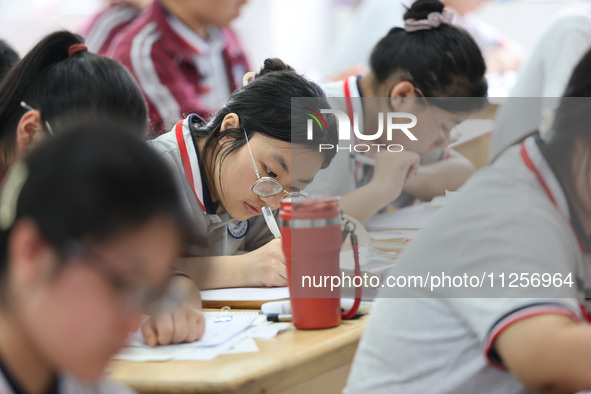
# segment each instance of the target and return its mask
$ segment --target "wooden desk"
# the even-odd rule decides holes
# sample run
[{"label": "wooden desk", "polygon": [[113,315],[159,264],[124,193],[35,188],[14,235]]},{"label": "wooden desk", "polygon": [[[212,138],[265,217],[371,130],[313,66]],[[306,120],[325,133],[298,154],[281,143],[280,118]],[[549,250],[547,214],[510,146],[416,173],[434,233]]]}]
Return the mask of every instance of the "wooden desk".
[{"label": "wooden desk", "polygon": [[220,356],[211,361],[129,362],[116,360],[111,363],[111,372],[110,377],[125,384],[142,393],[279,393],[340,393],[345,385],[351,363],[359,340],[367,322],[367,315],[357,320],[343,321],[339,327],[323,330],[298,330],[293,327],[274,338],[265,340],[256,340],[260,350],[258,353],[252,353]]}]

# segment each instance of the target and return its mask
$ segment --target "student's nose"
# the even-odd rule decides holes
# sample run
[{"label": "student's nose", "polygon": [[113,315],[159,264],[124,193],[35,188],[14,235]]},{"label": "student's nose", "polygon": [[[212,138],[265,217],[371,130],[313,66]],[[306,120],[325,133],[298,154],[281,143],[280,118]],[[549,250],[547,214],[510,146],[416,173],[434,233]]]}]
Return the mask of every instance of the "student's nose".
[{"label": "student's nose", "polygon": [[281,201],[283,198],[285,194],[281,192],[277,194],[269,197],[261,197],[261,199],[264,203],[264,204],[269,206],[272,210],[278,209],[280,206]]}]

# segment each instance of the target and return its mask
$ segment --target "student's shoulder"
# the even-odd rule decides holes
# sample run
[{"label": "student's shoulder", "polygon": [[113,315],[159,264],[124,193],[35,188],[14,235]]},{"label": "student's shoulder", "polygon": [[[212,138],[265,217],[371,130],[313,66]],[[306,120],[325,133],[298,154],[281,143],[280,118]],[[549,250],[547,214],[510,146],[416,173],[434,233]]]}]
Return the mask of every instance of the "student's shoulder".
[{"label": "student's shoulder", "polygon": [[554,40],[560,43],[565,36],[570,36],[574,34],[580,34],[586,36],[591,36],[591,6],[585,5],[586,6],[581,6],[570,8],[560,13],[549,23],[541,40]]},{"label": "student's shoulder", "polygon": [[344,83],[343,79],[338,81],[332,81],[323,83],[321,86],[325,93],[327,97],[343,97],[344,95]]},{"label": "student's shoulder", "polygon": [[171,155],[176,156],[180,155],[180,151],[174,130],[172,130],[146,142],[148,145],[161,155]]},{"label": "student's shoulder", "polygon": [[151,49],[158,46],[162,35],[162,30],[158,22],[154,19],[150,13],[144,11],[139,15],[127,26],[121,32],[120,31],[107,51],[108,56],[120,61],[125,55],[129,56],[132,49],[134,48],[138,51],[144,52],[148,43]]}]

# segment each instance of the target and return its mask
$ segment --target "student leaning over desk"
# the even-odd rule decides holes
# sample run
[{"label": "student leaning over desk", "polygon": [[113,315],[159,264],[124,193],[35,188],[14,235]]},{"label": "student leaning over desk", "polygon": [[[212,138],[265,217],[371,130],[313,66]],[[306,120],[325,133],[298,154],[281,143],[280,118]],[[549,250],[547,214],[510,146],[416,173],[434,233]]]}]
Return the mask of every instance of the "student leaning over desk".
[{"label": "student leaning over desk", "polygon": [[[588,52],[575,69],[558,109],[556,119],[546,140],[542,140],[537,134],[510,148],[492,164],[471,178],[456,197],[434,217],[404,253],[390,276],[410,272],[455,275],[487,275],[484,288],[453,287],[448,284],[445,290],[433,294],[415,287],[402,294],[387,290],[380,293],[357,351],[345,393],[524,393],[528,392],[571,393],[591,389],[591,338],[589,293],[591,289],[591,128],[591,52]],[[526,276],[530,279],[529,285],[522,279]]]},{"label": "student leaning over desk", "polygon": [[[307,140],[307,112],[329,107],[321,87],[301,76],[278,59],[266,59],[263,67],[250,83],[235,92],[227,103],[206,123],[196,115],[192,115],[176,124],[171,131],[149,142],[173,168],[188,215],[192,218],[195,234],[188,242],[186,250],[192,256],[179,260],[178,268],[189,275],[201,289],[232,287],[287,286],[285,260],[279,239],[274,239],[261,214],[261,208],[267,205],[273,210],[278,209],[281,199],[291,195],[296,195],[310,183],[318,170],[327,166],[335,154],[317,151],[320,143],[336,144],[337,128],[334,116],[326,115],[326,130],[316,130],[311,140]],[[306,110],[292,103],[292,98],[307,98],[312,100]]]},{"label": "student leaning over desk", "polygon": [[138,328],[143,315],[162,303],[172,266],[181,248],[188,226],[170,171],[157,155],[138,137],[124,130],[93,121],[82,123],[39,145],[24,159],[13,164],[4,181],[0,196],[0,393],[112,394],[130,392],[118,385],[102,380],[105,367],[111,358],[124,344],[130,332]]},{"label": "student leaning over desk", "polygon": [[[474,168],[468,159],[446,148],[452,128],[485,104],[487,88],[484,60],[475,42],[466,32],[451,25],[451,15],[443,10],[443,3],[436,0],[417,0],[405,14],[405,28],[394,28],[374,46],[370,60],[371,72],[362,76],[355,76],[324,86],[332,105],[348,114],[353,122],[353,113],[357,113],[362,134],[374,134],[378,128],[378,112],[409,112],[418,116],[417,125],[411,129],[419,141],[411,141],[402,132],[394,133],[391,140],[386,140],[386,132],[377,141],[355,141],[363,143],[399,144],[404,147],[404,152],[370,151],[367,155],[376,159],[375,167],[364,166],[356,162],[356,158],[346,149],[351,143],[346,140],[340,141],[339,152],[329,167],[321,171],[307,190],[314,195],[342,195],[341,206],[344,212],[362,221],[394,201],[396,206],[405,206],[417,198],[428,201],[447,190],[455,190],[472,174]],[[462,103],[453,100],[445,101],[445,97],[475,97]],[[384,100],[370,99],[377,96]],[[410,177],[416,171],[416,176]]]}]

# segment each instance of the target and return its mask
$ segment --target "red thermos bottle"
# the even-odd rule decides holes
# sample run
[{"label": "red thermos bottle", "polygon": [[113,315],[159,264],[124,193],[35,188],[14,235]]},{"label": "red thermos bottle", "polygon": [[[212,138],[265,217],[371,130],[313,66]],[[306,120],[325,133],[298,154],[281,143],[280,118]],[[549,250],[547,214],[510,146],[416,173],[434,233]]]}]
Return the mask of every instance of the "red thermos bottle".
[{"label": "red thermos bottle", "polygon": [[[340,249],[343,241],[343,234],[341,230],[342,219],[338,197],[319,197],[310,199],[287,200],[281,201],[280,216],[280,226],[289,282],[293,324],[299,329],[316,329],[333,327],[339,325],[342,317],[340,305],[341,286],[331,286],[335,281],[331,278],[340,277],[339,260]],[[349,311],[348,316],[353,315],[356,311]]]}]

